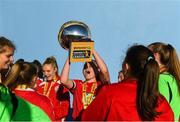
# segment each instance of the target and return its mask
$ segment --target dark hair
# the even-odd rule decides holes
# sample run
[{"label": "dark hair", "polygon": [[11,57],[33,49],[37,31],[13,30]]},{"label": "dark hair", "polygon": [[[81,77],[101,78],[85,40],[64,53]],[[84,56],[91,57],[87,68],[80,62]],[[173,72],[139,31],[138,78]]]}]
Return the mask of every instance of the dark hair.
[{"label": "dark hair", "polygon": [[34,64],[28,62],[24,62],[21,68],[21,71],[19,75],[18,80],[19,84],[27,84],[31,82],[32,78],[32,76],[37,75],[37,69]]},{"label": "dark hair", "polygon": [[154,118],[160,113],[155,110],[157,104],[157,100],[159,95],[158,87],[159,71],[159,67],[156,61],[155,61],[153,53],[146,47],[142,45],[135,45],[131,47],[130,47],[127,52],[126,57],[124,62],[128,64],[130,66],[130,70],[129,75],[138,79],[137,91],[137,95],[136,99],[137,109],[138,113],[142,120],[145,120],[148,121],[156,119]]},{"label": "dark hair", "polygon": [[36,68],[37,66],[38,72],[38,76],[39,78],[43,78],[43,72],[41,63],[37,60],[35,60],[31,63],[35,64]]},{"label": "dark hair", "polygon": [[160,61],[164,66],[165,64],[166,70],[166,71],[173,75],[175,78],[177,82],[179,93],[180,95],[180,64],[178,56],[175,49],[172,45],[163,43],[161,42],[155,42],[151,44],[147,47],[150,47],[154,53],[158,53],[160,56]]},{"label": "dark hair", "polygon": [[4,52],[5,50],[4,46],[5,47],[6,46],[11,48],[15,50],[16,50],[16,48],[12,41],[11,41],[8,39],[4,37],[0,37],[0,53]]},{"label": "dark hair", "polygon": [[94,63],[97,63],[93,60],[89,62],[87,62],[85,63],[83,69],[83,70],[87,68],[87,63],[89,63],[93,69],[93,70],[95,74],[96,80],[99,81],[100,81],[100,74],[99,70],[97,66],[98,65]]},{"label": "dark hair", "polygon": [[36,66],[32,63],[27,62],[23,62],[25,61],[21,59],[17,61],[13,64],[13,65],[5,80],[5,85],[6,85],[11,89],[15,88],[18,85],[24,84],[28,85],[31,84],[32,78],[35,75],[37,75],[37,70]]}]

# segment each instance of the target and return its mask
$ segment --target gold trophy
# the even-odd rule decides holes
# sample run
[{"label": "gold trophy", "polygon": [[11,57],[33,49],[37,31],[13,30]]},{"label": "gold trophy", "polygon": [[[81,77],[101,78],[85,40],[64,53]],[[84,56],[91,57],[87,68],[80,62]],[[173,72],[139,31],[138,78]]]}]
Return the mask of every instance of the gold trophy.
[{"label": "gold trophy", "polygon": [[62,47],[67,50],[69,50],[70,63],[71,62],[87,62],[92,60],[92,51],[94,47],[94,41],[91,40],[91,34],[89,29],[87,25],[82,22],[76,21],[68,21],[62,25],[58,34],[58,40],[61,46]]}]

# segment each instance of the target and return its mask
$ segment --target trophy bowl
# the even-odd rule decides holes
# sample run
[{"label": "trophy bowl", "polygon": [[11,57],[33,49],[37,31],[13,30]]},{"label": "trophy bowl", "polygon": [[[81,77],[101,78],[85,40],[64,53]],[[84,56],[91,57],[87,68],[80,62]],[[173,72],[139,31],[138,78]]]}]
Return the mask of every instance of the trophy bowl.
[{"label": "trophy bowl", "polygon": [[70,48],[70,45],[72,41],[90,40],[91,40],[91,34],[89,28],[85,23],[78,21],[69,21],[67,22],[62,25],[58,34],[58,40],[62,48],[63,48],[67,50]]}]

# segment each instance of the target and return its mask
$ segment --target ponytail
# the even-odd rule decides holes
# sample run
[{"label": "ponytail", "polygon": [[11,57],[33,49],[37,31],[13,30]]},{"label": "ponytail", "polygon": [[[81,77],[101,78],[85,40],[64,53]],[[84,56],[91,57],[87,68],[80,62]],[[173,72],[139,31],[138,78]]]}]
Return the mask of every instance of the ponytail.
[{"label": "ponytail", "polygon": [[159,94],[158,86],[159,74],[159,66],[154,57],[153,52],[146,47],[142,45],[135,45],[128,49],[126,56],[125,61],[129,66],[130,67],[128,72],[127,72],[130,77],[136,77],[134,78],[138,79],[137,84],[137,92],[136,101],[137,111],[141,120],[146,121],[150,121],[155,120],[155,117],[160,113],[155,110],[157,109],[155,109],[157,106]]},{"label": "ponytail", "polygon": [[23,66],[24,60],[22,59],[18,59],[20,60],[16,61],[15,65],[14,63],[8,74],[7,75],[6,79],[5,77],[4,85],[8,87],[9,89],[13,89],[14,88],[18,77],[20,73]]},{"label": "ponytail", "polygon": [[142,120],[150,121],[155,120],[155,117],[159,114],[155,109],[157,102],[159,94],[158,89],[159,70],[159,67],[157,63],[154,59],[149,59],[151,60],[148,60],[144,67],[144,69],[142,73],[142,77],[140,78],[138,82],[137,95],[137,108],[138,112],[141,117]]},{"label": "ponytail", "polygon": [[173,75],[175,78],[177,82],[179,94],[180,96],[180,64],[179,59],[177,55],[176,50],[169,44],[168,43],[167,47],[170,53],[169,57],[169,61],[167,65],[167,68],[169,69],[167,69],[169,73]]},{"label": "ponytail", "polygon": [[165,71],[168,72],[174,76],[177,82],[179,94],[180,94],[180,64],[178,56],[175,49],[172,45],[163,43],[161,42],[155,42],[151,44],[147,47],[150,47],[152,49],[153,53],[158,53],[160,56],[160,63],[164,65],[166,69]]}]

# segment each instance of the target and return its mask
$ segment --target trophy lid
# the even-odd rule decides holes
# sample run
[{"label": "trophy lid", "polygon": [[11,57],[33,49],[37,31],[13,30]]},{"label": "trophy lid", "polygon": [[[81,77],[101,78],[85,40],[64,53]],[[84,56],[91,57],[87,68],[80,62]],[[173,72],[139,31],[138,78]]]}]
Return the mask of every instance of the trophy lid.
[{"label": "trophy lid", "polygon": [[70,42],[73,40],[89,39],[91,39],[91,34],[88,26],[82,22],[76,21],[69,21],[67,22],[62,25],[58,35],[58,40],[61,46],[65,49],[69,49]]}]

